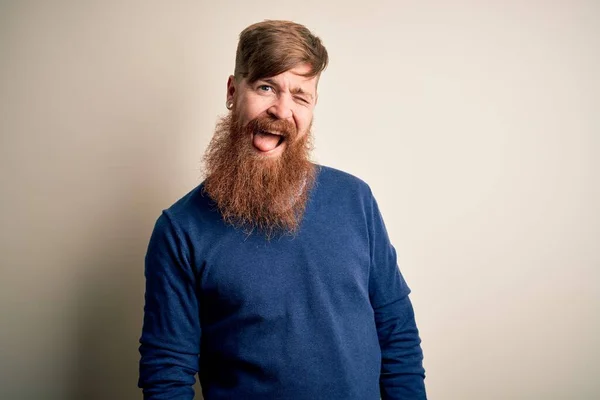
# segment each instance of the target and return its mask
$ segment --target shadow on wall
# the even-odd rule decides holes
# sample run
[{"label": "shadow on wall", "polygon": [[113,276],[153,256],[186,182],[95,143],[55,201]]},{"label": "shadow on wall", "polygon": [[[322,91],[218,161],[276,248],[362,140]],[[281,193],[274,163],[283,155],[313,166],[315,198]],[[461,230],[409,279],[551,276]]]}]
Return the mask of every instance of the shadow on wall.
[{"label": "shadow on wall", "polygon": [[[70,399],[87,399],[91,400],[110,399],[129,399],[142,398],[140,390],[136,387],[138,359],[137,344],[139,337],[142,317],[143,297],[143,254],[140,250],[141,240],[145,233],[141,227],[128,224],[128,219],[116,219],[112,221],[113,233],[95,237],[106,237],[106,242],[97,244],[81,262],[81,269],[85,271],[78,287],[75,324],[77,342],[73,344],[76,349],[70,391]],[[91,226],[90,231],[99,230],[98,227]]]},{"label": "shadow on wall", "polygon": [[[13,313],[16,322],[21,314],[33,317],[14,331],[16,347],[6,363],[22,376],[16,376],[0,389],[41,399],[96,400],[142,399],[141,390],[137,388],[139,352],[144,290],[143,261],[151,230],[159,214],[187,182],[172,177],[182,173],[182,148],[190,149],[190,137],[196,137],[198,126],[186,130],[207,107],[197,103],[198,79],[208,73],[202,55],[215,44],[197,31],[201,8],[160,4],[143,7],[117,3],[55,2],[11,2],[15,4],[0,8],[2,57],[0,75],[7,101],[2,103],[2,135],[9,139],[10,166],[16,169],[8,173],[16,188],[8,191],[16,208],[7,210],[28,223],[20,225],[17,246],[33,254],[24,258],[15,250],[14,260],[35,260],[12,279],[23,287],[13,287],[27,296],[29,274],[42,269],[44,279],[57,281],[41,281],[24,308]],[[56,373],[42,376],[51,365]],[[46,301],[36,312],[37,301]],[[18,357],[19,365],[9,365]],[[194,109],[194,118],[186,117]],[[48,265],[56,259],[59,265]]]},{"label": "shadow on wall", "polygon": [[[89,226],[89,231],[93,232],[93,238],[86,240],[88,252],[84,254],[77,267],[83,271],[76,296],[76,320],[72,322],[76,331],[71,376],[68,391],[70,400],[142,399],[142,391],[137,387],[139,354],[138,350],[143,316],[144,292],[144,256],[151,231],[160,211],[144,210],[139,200],[152,198],[148,190],[137,190],[132,193],[129,188],[131,199],[121,197],[121,206],[112,205],[111,210],[121,210],[121,214],[112,213],[112,218],[103,218],[94,226]],[[201,390],[196,385],[196,398],[202,399]],[[155,196],[153,202],[153,209],[160,203]],[[124,194],[128,189],[122,189]]]}]

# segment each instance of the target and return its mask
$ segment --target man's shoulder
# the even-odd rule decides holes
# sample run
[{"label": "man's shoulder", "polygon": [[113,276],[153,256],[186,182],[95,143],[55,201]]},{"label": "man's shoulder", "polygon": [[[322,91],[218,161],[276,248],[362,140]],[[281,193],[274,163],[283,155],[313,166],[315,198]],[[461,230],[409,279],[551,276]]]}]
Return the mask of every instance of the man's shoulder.
[{"label": "man's shoulder", "polygon": [[190,222],[197,223],[203,220],[206,222],[215,218],[216,207],[204,191],[203,182],[195,187],[168,207],[164,209],[162,215],[168,217],[169,220],[176,225],[184,226]]},{"label": "man's shoulder", "polygon": [[366,195],[371,195],[371,190],[368,184],[360,178],[347,172],[327,166],[319,165],[319,172],[318,185],[334,191],[352,191]]},{"label": "man's shoulder", "polygon": [[200,203],[204,202],[206,195],[203,191],[203,182],[192,189],[169,206],[166,210],[172,213],[178,213],[187,211],[191,208],[196,208]]}]

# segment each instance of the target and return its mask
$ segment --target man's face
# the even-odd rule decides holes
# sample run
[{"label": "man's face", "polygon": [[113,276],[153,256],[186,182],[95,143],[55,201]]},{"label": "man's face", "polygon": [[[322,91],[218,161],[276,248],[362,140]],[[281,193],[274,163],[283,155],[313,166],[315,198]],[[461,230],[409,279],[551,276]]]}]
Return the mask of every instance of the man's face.
[{"label": "man's face", "polygon": [[301,75],[309,71],[308,65],[301,65],[276,76],[249,83],[244,79],[236,81],[231,76],[228,82],[227,102],[232,104],[231,112],[220,120],[205,155],[207,177],[204,183],[204,190],[217,205],[225,221],[249,231],[256,229],[264,233],[269,237],[277,232],[295,232],[298,228],[314,181],[316,168],[310,161],[311,139],[310,131],[313,113],[317,98],[317,77],[307,78]]},{"label": "man's face", "polygon": [[232,75],[229,79],[227,86],[227,101],[233,104],[233,110],[240,128],[245,128],[249,123],[253,124],[262,121],[273,121],[268,125],[259,125],[249,130],[248,145],[260,156],[270,158],[279,158],[289,145],[289,140],[298,140],[309,132],[313,116],[313,111],[317,101],[317,77],[306,77],[301,75],[310,72],[310,65],[302,64],[294,68],[273,77],[265,78],[249,84],[245,79],[236,81]]}]

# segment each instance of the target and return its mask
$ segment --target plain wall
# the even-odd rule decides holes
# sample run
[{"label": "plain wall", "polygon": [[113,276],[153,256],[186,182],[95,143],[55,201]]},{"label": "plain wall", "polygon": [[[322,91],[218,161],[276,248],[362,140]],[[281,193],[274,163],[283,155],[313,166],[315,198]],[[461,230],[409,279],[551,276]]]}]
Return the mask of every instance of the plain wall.
[{"label": "plain wall", "polygon": [[428,392],[431,399],[599,399],[598,360],[600,356],[600,174],[598,157],[600,149],[600,4],[595,1],[336,1],[325,2],[141,1],[1,1],[0,10],[0,182],[1,193],[0,290],[0,399],[140,399],[141,393],[136,387],[144,288],[143,259],[151,230],[160,212],[201,182],[201,158],[219,115],[225,114],[225,82],[232,71],[238,33],[249,24],[265,19],[292,19],[304,24],[324,39],[332,61],[321,79],[319,103],[315,114],[316,161],[357,175],[370,184],[380,204],[391,237],[398,251],[400,267],[411,288],[424,348]]}]

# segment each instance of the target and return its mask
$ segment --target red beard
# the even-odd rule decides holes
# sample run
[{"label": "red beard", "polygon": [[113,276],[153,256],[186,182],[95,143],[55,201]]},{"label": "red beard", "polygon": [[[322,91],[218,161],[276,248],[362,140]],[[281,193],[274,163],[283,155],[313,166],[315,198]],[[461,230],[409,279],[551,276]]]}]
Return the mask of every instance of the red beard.
[{"label": "red beard", "polygon": [[[252,120],[244,127],[240,126],[236,115],[233,111],[219,122],[204,157],[207,178],[204,183],[204,190],[216,204],[225,221],[248,232],[258,230],[270,238],[275,234],[296,233],[304,213],[310,190],[314,184],[315,168],[308,157],[312,148],[310,130],[299,139],[294,125],[288,121],[262,117]],[[282,132],[285,146],[280,156],[272,159],[258,154],[252,144],[253,135],[261,130]]]}]

